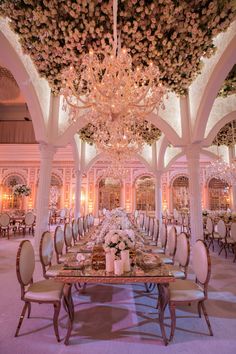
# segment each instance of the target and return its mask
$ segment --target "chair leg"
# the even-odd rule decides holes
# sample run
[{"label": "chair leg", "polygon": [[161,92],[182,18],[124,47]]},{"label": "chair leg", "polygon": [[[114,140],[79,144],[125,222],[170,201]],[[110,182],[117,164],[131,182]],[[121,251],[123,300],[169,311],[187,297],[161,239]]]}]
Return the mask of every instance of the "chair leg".
[{"label": "chair leg", "polygon": [[17,337],[19,333],[20,328],[22,324],[24,318],[28,305],[28,304],[26,301],[25,303],[21,313],[19,321],[15,335],[15,337]]},{"label": "chair leg", "polygon": [[201,302],[198,302],[198,312],[200,319],[201,317]]},{"label": "chair leg", "polygon": [[170,304],[169,302],[169,307],[171,319],[171,327],[170,338],[169,340],[171,341],[173,339],[176,326],[176,319],[175,304],[171,302]]},{"label": "chair leg", "polygon": [[204,302],[201,302],[201,306],[203,311],[203,313],[205,317],[206,323],[207,323],[210,335],[211,336],[213,336],[213,334],[210,323],[207,312],[206,311],[206,310]]},{"label": "chair leg", "polygon": [[224,246],[223,242],[222,245],[218,254],[219,255],[220,255],[224,247]]},{"label": "chair leg", "polygon": [[30,318],[31,310],[31,304],[29,301],[28,306],[28,318]]},{"label": "chair leg", "polygon": [[58,319],[60,311],[61,304],[60,302],[56,302],[55,304],[54,302],[54,315],[53,319],[54,329],[55,334],[58,342],[60,342],[60,340],[58,328]]}]

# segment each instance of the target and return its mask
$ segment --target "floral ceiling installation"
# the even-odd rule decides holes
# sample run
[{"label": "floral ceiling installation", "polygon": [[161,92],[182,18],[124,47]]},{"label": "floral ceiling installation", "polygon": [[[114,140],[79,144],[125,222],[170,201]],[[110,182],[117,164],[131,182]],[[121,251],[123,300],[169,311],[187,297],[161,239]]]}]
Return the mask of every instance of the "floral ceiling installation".
[{"label": "floral ceiling installation", "polygon": [[[143,122],[138,123],[135,127],[131,127],[133,132],[136,134],[134,135],[139,135],[143,142],[149,144],[147,145],[151,145],[161,137],[161,131],[156,127],[152,124],[146,120]],[[104,127],[97,127],[89,123],[85,127],[81,129],[78,133],[81,139],[91,145],[95,142],[95,140],[94,136],[96,132],[100,132],[101,134],[101,130],[104,130]],[[108,132],[105,133],[109,134]]]},{"label": "floral ceiling installation", "polygon": [[[118,27],[121,33],[121,46],[127,48],[132,56],[134,65],[146,65],[151,61],[160,68],[160,78],[165,87],[179,94],[185,94],[188,87],[201,69],[201,56],[210,57],[214,52],[213,38],[222,31],[226,30],[235,16],[236,11],[231,1],[225,0],[158,0],[121,0],[119,4]],[[112,1],[106,0],[79,0],[75,1],[69,0],[2,0],[0,6],[0,14],[10,18],[12,29],[19,34],[21,44],[25,53],[30,55],[36,66],[41,76],[47,78],[54,92],[58,93],[61,87],[61,72],[72,63],[76,63],[80,67],[82,54],[92,48],[93,51],[107,49],[112,38]]]},{"label": "floral ceiling installation", "polygon": [[223,128],[221,128],[217,135],[214,139],[212,144],[215,145],[219,146],[221,145],[225,145],[229,147],[235,145],[236,143],[236,122],[235,120],[231,122],[226,124]]}]

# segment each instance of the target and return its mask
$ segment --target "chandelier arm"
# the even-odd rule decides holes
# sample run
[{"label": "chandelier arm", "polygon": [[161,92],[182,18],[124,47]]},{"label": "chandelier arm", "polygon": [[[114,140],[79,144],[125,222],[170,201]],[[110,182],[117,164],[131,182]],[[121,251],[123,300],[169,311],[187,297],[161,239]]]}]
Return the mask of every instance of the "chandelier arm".
[{"label": "chandelier arm", "polygon": [[68,97],[65,97],[67,104],[72,107],[78,109],[85,109],[89,108],[93,106],[93,104],[86,105],[82,107],[79,106],[70,102],[67,98]]},{"label": "chandelier arm", "polygon": [[117,52],[117,41],[118,43],[117,36],[117,18],[118,4],[118,0],[113,0],[113,38],[114,42],[113,47],[114,56],[116,56]]}]

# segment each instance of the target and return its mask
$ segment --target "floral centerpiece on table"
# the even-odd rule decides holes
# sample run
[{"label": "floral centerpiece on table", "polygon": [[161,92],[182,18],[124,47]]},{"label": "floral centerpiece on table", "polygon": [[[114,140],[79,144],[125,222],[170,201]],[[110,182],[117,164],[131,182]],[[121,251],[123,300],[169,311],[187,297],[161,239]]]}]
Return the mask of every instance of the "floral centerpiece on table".
[{"label": "floral centerpiece on table", "polygon": [[120,255],[121,251],[128,250],[134,248],[135,242],[134,234],[133,230],[111,230],[106,234],[105,238],[104,251],[110,253],[108,252],[113,253],[116,258],[120,258]]},{"label": "floral centerpiece on table", "polygon": [[31,193],[31,188],[28,186],[24,184],[18,184],[13,187],[13,192],[14,196],[29,196]]}]

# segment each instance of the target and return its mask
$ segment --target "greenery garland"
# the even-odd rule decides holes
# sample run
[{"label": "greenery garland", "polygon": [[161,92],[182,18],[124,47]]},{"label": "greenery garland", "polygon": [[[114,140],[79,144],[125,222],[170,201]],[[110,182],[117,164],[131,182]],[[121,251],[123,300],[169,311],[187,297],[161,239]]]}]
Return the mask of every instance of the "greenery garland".
[{"label": "greenery garland", "polygon": [[[185,94],[189,86],[201,70],[201,57],[211,57],[215,50],[213,39],[219,33],[226,30],[235,17],[236,10],[232,1],[223,0],[120,0],[118,11],[118,25],[121,35],[121,44],[129,50],[133,58],[134,65],[147,65],[151,60],[159,67],[161,81],[169,89],[181,95]],[[112,39],[112,0],[2,0],[0,4],[0,15],[7,17],[11,20],[11,27],[18,35],[24,52],[30,55],[42,77],[46,78],[55,94],[60,91],[62,71],[72,63],[77,63],[77,69],[79,69],[83,53],[91,49],[104,51],[109,47]]]}]

